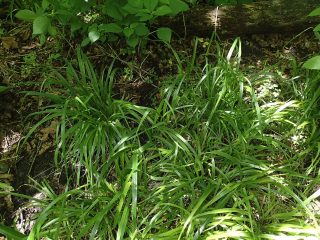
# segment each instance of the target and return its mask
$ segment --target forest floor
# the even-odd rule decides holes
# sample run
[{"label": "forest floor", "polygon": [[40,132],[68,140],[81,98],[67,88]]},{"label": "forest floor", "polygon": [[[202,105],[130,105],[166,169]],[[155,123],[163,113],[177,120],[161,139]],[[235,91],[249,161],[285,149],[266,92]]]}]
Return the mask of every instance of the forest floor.
[{"label": "forest floor", "polygon": [[[67,44],[60,39],[49,39],[44,46],[40,46],[37,39],[31,39],[31,25],[19,25],[2,22],[6,34],[0,36],[0,84],[13,88],[0,96],[0,182],[12,187],[16,193],[31,195],[36,193],[35,189],[30,187],[34,181],[38,182],[46,180],[58,192],[64,190],[65,178],[55,170],[53,159],[55,132],[56,123],[52,121],[48,124],[40,127],[28,140],[23,146],[18,145],[37,119],[28,116],[45,104],[39,97],[25,95],[24,91],[29,90],[40,89],[42,82],[46,80],[48,70],[52,67],[61,68],[65,67],[65,60],[75,58],[73,52],[77,43],[70,42]],[[119,45],[112,46],[103,46],[96,44],[84,49],[98,71],[102,69],[115,57],[119,57],[115,64],[119,67],[126,69],[129,76],[123,75],[115,86],[118,98],[124,98],[144,106],[151,106],[158,100],[158,88],[164,76],[175,74],[174,56],[171,50],[163,47],[161,42],[152,41],[139,54],[129,55],[118,51]],[[242,45],[242,60],[241,69],[249,74],[258,73],[263,69],[269,69],[270,73],[284,77],[293,73],[297,65],[305,60],[320,49],[320,45],[311,31],[297,35],[284,35],[278,34],[245,36],[241,37]],[[7,196],[0,197],[0,221],[9,224],[17,217],[19,208],[21,213],[21,208],[23,201],[19,198]],[[173,39],[172,46],[174,50],[185,59],[190,59],[193,53],[195,38],[187,39]],[[198,62],[204,62],[200,55],[205,52],[209,39],[200,39],[197,50]],[[220,41],[223,47],[229,48],[234,39],[225,39]],[[34,82],[39,83],[35,87]],[[28,214],[27,210],[22,214]]]}]

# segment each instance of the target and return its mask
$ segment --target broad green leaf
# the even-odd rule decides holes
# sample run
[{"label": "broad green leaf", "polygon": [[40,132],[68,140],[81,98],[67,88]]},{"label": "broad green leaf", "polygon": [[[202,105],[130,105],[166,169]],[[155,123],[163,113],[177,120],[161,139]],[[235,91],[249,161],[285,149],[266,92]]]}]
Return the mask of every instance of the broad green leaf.
[{"label": "broad green leaf", "polygon": [[100,37],[100,35],[99,31],[93,30],[89,32],[88,35],[89,38],[91,42],[92,43],[96,42]]},{"label": "broad green leaf", "polygon": [[145,24],[141,23],[139,24],[135,27],[135,32],[137,36],[145,36],[149,34],[149,30],[146,26]]},{"label": "broad green leaf", "polygon": [[155,10],[154,14],[157,16],[164,16],[172,13],[172,11],[170,7],[165,5],[159,7]]},{"label": "broad green leaf", "polygon": [[137,37],[133,36],[127,39],[127,44],[131,47],[133,48],[137,46],[139,42],[139,39]]},{"label": "broad green leaf", "polygon": [[315,9],[310,13],[309,14],[308,16],[320,16],[320,7],[319,7]]},{"label": "broad green leaf", "polygon": [[104,32],[113,33],[118,33],[122,32],[122,29],[118,24],[114,23],[110,23],[108,24],[102,24],[99,26],[99,30]]},{"label": "broad green leaf", "polygon": [[169,6],[171,9],[172,10],[172,14],[174,14],[174,15],[184,11],[188,10],[189,8],[188,4],[187,4],[181,0],[171,0]]},{"label": "broad green leaf", "polygon": [[116,20],[122,20],[123,18],[123,17],[120,11],[119,10],[119,6],[118,6],[115,4],[110,4],[110,5],[108,4],[105,9],[105,13],[109,16]]},{"label": "broad green leaf", "polygon": [[41,46],[45,44],[46,40],[46,35],[44,34],[40,34],[39,39],[40,40],[40,44]]},{"label": "broad green leaf", "polygon": [[45,15],[45,10],[43,8],[39,7],[40,8],[37,8],[35,13],[36,13],[37,16],[41,16]]},{"label": "broad green leaf", "polygon": [[131,14],[135,14],[139,12],[141,9],[139,8],[137,8],[129,4],[126,4],[123,8],[122,6],[122,10],[123,10]]},{"label": "broad green leaf", "polygon": [[320,32],[320,24],[319,24],[315,27],[314,27],[313,31],[318,32]]},{"label": "broad green leaf", "polygon": [[161,40],[165,42],[170,42],[171,40],[172,35],[172,31],[171,29],[166,27],[162,27],[162,28],[157,29],[156,34],[157,32],[157,37]]},{"label": "broad green leaf", "polygon": [[41,5],[44,10],[46,10],[50,4],[51,3],[47,0],[42,0],[42,1]]},{"label": "broad green leaf", "polygon": [[3,93],[7,91],[8,89],[9,91],[9,87],[4,86],[0,86],[0,93]]},{"label": "broad green leaf", "polygon": [[140,23],[138,22],[134,22],[129,25],[129,26],[131,29],[135,29]]},{"label": "broad green leaf", "polygon": [[143,0],[128,0],[128,4],[129,4],[134,7],[137,8],[142,9],[143,7]]},{"label": "broad green leaf", "polygon": [[127,27],[125,28],[124,28],[123,32],[126,38],[128,38],[134,33],[134,29]]},{"label": "broad green leaf", "polygon": [[143,2],[145,7],[151,12],[158,6],[158,0],[144,0]]},{"label": "broad green leaf", "polygon": [[51,24],[48,29],[48,33],[52,36],[55,36],[57,34],[57,30],[56,27],[52,26]]},{"label": "broad green leaf", "polygon": [[312,70],[320,70],[320,55],[313,57],[305,62],[303,65],[304,68]]},{"label": "broad green leaf", "polygon": [[17,18],[21,20],[30,21],[32,21],[36,19],[37,17],[36,13],[30,10],[24,9],[26,10],[21,10],[16,13],[15,16]]},{"label": "broad green leaf", "polygon": [[83,40],[81,43],[81,47],[85,47],[86,46],[90,43],[90,39],[88,37],[84,39]]},{"label": "broad green leaf", "polygon": [[77,18],[72,19],[69,23],[71,28],[71,33],[73,33],[78,30],[81,29],[81,28],[83,25],[81,21]]},{"label": "broad green leaf", "polygon": [[153,17],[154,16],[148,13],[137,13],[136,16],[140,18],[138,19],[142,22],[145,22],[151,20]]},{"label": "broad green leaf", "polygon": [[64,10],[57,10],[56,13],[56,17],[59,22],[63,25],[68,25],[66,24],[70,25],[74,23],[73,22],[78,20],[79,21],[77,17],[75,16],[74,16],[70,18],[70,16],[69,12],[68,12]]},{"label": "broad green leaf", "polygon": [[33,23],[33,34],[46,34],[48,32],[49,28],[51,25],[50,19],[46,16],[40,16],[36,18]]}]

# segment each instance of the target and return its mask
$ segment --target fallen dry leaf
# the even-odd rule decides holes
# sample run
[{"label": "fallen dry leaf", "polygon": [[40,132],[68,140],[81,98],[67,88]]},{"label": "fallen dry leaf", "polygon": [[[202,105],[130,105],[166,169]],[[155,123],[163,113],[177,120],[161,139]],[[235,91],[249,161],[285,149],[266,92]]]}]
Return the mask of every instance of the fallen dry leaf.
[{"label": "fallen dry leaf", "polygon": [[0,179],[6,179],[10,181],[13,181],[13,175],[11,174],[4,173],[6,174],[0,174]]},{"label": "fallen dry leaf", "polygon": [[56,131],[56,127],[58,123],[58,122],[54,120],[54,121],[51,122],[49,127],[44,128],[39,131],[43,134],[41,138],[39,139],[42,141],[47,141],[49,136],[53,137],[54,136]]},{"label": "fallen dry leaf", "polygon": [[1,39],[3,47],[4,47],[4,49],[8,50],[12,49],[16,49],[18,48],[18,44],[15,38],[16,37],[2,37]]},{"label": "fallen dry leaf", "polygon": [[31,38],[32,32],[30,28],[26,28],[28,29],[25,29],[21,31],[20,31],[19,35],[22,40],[25,41],[26,41]]},{"label": "fallen dry leaf", "polygon": [[23,46],[22,49],[26,50],[30,50],[38,47],[39,46],[41,45],[38,43],[33,43],[27,46]]}]

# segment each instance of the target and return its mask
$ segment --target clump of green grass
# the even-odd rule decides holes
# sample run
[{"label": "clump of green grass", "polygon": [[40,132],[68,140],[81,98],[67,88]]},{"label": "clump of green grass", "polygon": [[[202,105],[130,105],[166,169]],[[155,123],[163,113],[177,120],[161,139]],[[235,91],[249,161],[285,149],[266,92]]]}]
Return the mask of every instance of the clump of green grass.
[{"label": "clump of green grass", "polygon": [[[315,109],[319,99],[318,89],[314,92],[315,76],[303,76],[306,91],[299,91],[300,97],[294,93],[290,99],[270,99],[263,101],[259,97],[255,79],[247,76],[239,68],[241,57],[241,43],[238,38],[227,53],[217,45],[215,57],[206,53],[206,66],[197,66],[196,61],[196,48],[185,70],[178,53],[174,52],[177,62],[178,74],[167,79],[161,89],[161,100],[155,108],[141,107],[126,101],[113,99],[112,87],[116,72],[111,65],[102,77],[98,77],[86,56],[78,51],[78,68],[70,65],[65,75],[58,74],[45,84],[48,93],[33,93],[51,100],[52,104],[34,114],[46,116],[31,129],[28,137],[43,123],[52,119],[58,119],[55,162],[70,170],[70,185],[63,194],[58,195],[46,184],[37,187],[45,193],[46,199],[34,203],[43,209],[37,218],[29,239],[122,239],[317,239],[320,235],[318,220],[319,214],[316,210],[319,195],[318,184],[319,151],[318,114]],[[302,126],[311,130],[306,133],[306,142],[301,148],[293,149],[289,137]],[[60,87],[58,95],[49,92],[54,84]]]}]

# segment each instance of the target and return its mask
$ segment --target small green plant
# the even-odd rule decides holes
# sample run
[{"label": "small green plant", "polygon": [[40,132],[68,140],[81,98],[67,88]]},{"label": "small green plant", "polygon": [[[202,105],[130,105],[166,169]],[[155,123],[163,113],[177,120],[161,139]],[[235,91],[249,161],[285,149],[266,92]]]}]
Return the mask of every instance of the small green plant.
[{"label": "small green plant", "polygon": [[59,53],[51,53],[48,58],[48,64],[52,64],[52,63],[62,57],[61,56]]},{"label": "small green plant", "polygon": [[33,26],[33,30],[32,34],[35,36],[39,35],[40,37],[40,44],[44,44],[46,40],[46,35],[49,34],[52,36],[55,36],[57,31],[55,27],[52,24],[52,14],[50,14],[47,11],[50,4],[48,0],[43,0],[40,6],[36,2],[34,5],[34,10],[25,9],[23,10],[18,11],[15,16],[19,19],[32,22]]},{"label": "small green plant", "polygon": [[3,86],[0,85],[0,94],[6,93],[10,88],[11,87]]},{"label": "small green plant", "polygon": [[[317,55],[306,61],[303,65],[303,67],[307,69],[320,70],[320,55]],[[320,40],[320,24],[316,25],[313,30],[314,32],[316,37]],[[309,16],[313,17],[320,16],[320,7],[319,7],[314,10],[307,16]]]},{"label": "small green plant", "polygon": [[[53,80],[47,80],[44,86],[46,89],[57,85],[64,88],[63,93],[59,94],[42,93],[28,92],[28,94],[35,94],[41,97],[48,98],[52,101],[52,105],[47,106],[36,114],[48,114],[45,118],[31,129],[26,139],[35,131],[38,126],[46,122],[57,118],[61,121],[57,127],[57,132],[60,137],[57,140],[57,147],[55,157],[56,161],[60,163],[64,161],[68,165],[68,161],[74,162],[74,165],[80,164],[93,171],[87,175],[91,182],[96,171],[106,164],[106,160],[107,156],[110,152],[109,146],[112,146],[122,139],[129,138],[133,132],[129,131],[130,124],[137,124],[142,116],[141,115],[142,108],[125,101],[113,99],[112,92],[113,83],[116,72],[111,65],[105,76],[99,78],[85,55],[78,48],[78,68],[76,68],[70,63],[65,77],[56,71]],[[87,161],[90,155],[90,167]],[[79,138],[77,139],[73,138],[76,134]],[[97,160],[94,164],[93,158]],[[79,74],[76,69],[80,70]]]},{"label": "small green plant", "polygon": [[[113,41],[119,37],[124,37],[127,43],[131,48],[135,48],[141,41],[146,41],[150,33],[150,26],[156,18],[163,16],[173,16],[181,12],[188,10],[188,4],[181,0],[130,0],[126,1],[108,0],[100,2],[90,1],[75,1],[71,0],[65,1],[42,0],[41,5],[35,4],[34,10],[26,9],[18,11],[15,16],[22,20],[33,22],[33,36],[39,35],[41,44],[45,42],[45,36],[48,34],[54,36],[57,32],[54,22],[58,22],[63,26],[69,26],[72,34],[78,32],[87,33],[87,37],[82,40],[82,46],[95,42],[99,40],[103,42],[108,41]],[[158,38],[169,43],[173,32],[168,28],[160,28],[155,31]]]},{"label": "small green plant", "polygon": [[[127,44],[131,47],[136,47],[140,40],[148,38],[149,32],[148,24],[152,23],[157,17],[169,15],[175,15],[188,9],[188,5],[181,0],[139,0],[117,1],[109,0],[103,7],[103,12],[114,21],[111,23],[95,25],[90,26],[87,40],[93,42],[99,39],[101,34],[113,34],[119,34],[125,37]],[[157,36],[162,40],[169,42],[171,38],[171,30],[168,28],[159,28],[157,31]]]},{"label": "small green plant", "polygon": [[37,56],[36,52],[30,52],[23,57],[24,63],[21,68],[21,75],[25,77],[29,76],[32,72],[33,70],[37,65]]}]

